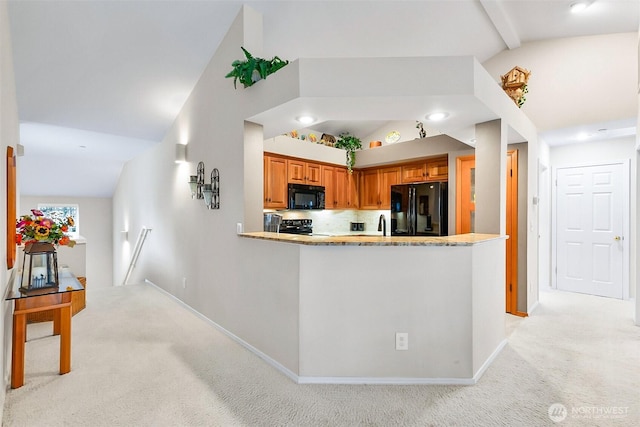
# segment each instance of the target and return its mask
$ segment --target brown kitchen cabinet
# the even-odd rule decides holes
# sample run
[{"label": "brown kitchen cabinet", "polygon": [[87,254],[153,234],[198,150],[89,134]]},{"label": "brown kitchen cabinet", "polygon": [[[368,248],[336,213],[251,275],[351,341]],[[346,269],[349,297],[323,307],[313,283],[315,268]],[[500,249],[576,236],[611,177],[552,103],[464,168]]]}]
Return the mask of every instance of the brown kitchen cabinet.
[{"label": "brown kitchen cabinet", "polygon": [[317,163],[296,159],[287,159],[287,175],[288,183],[315,185],[322,185],[322,180],[321,165]]},{"label": "brown kitchen cabinet", "polygon": [[439,158],[427,159],[426,163],[427,175],[427,181],[448,181],[448,156],[444,156]]},{"label": "brown kitchen cabinet", "polygon": [[358,207],[357,180],[357,172],[349,173],[346,167],[322,165],[322,181],[325,188],[325,209],[354,209]]},{"label": "brown kitchen cabinet", "polygon": [[401,165],[401,183],[410,183],[436,181],[448,181],[448,156],[441,156],[441,157],[426,159],[416,162],[409,163]]},{"label": "brown kitchen cabinet", "polygon": [[360,199],[360,209],[389,209],[390,205],[390,194],[391,186],[400,183],[401,179],[401,167],[384,167],[382,168],[374,168],[366,169],[361,172]]},{"label": "brown kitchen cabinet", "polygon": [[263,182],[264,192],[264,208],[276,209],[281,208],[286,208],[288,195],[287,184],[287,159],[278,156],[264,155],[264,177]]},{"label": "brown kitchen cabinet", "polygon": [[426,162],[422,160],[421,162],[408,164],[401,166],[401,183],[407,183],[424,182],[426,178],[427,171]]}]

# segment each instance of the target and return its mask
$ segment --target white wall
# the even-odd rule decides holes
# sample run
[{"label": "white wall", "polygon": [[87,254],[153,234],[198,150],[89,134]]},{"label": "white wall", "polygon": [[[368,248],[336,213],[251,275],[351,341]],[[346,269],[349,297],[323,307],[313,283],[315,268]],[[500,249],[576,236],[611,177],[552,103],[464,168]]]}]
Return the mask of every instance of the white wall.
[{"label": "white wall", "polygon": [[[505,272],[504,267],[505,246],[503,238],[469,246],[326,246],[300,245],[300,382],[322,382],[328,380],[364,382],[369,379],[385,377],[393,381],[399,378],[449,382],[478,376],[482,367],[504,339]],[[409,352],[396,351],[394,337],[397,332],[409,333]],[[403,261],[397,265],[392,264],[397,258]],[[281,244],[269,242],[274,249]]]},{"label": "white wall", "polygon": [[[637,175],[637,166],[635,146],[636,141],[635,137],[631,136],[609,140],[596,142],[550,147],[549,156],[552,175],[548,185],[552,185],[555,180],[555,172],[558,167],[579,166],[615,161],[627,161],[630,165],[630,178]],[[638,187],[636,182],[631,178],[630,187],[630,195],[629,206],[635,206],[638,198]],[[634,243],[630,248],[631,269],[637,262],[637,249]],[[632,236],[638,219],[632,215],[633,209],[630,213],[631,230]],[[630,297],[635,296],[635,283],[630,279]],[[555,236],[552,236],[552,245],[555,245]],[[553,199],[550,207],[554,208],[555,201]],[[634,277],[630,273],[629,278]],[[549,194],[553,194],[550,189]]]},{"label": "white wall", "polygon": [[[481,64],[498,83],[500,77],[516,65],[529,69],[532,73],[529,82],[529,92],[522,110],[531,120],[540,132],[552,129],[570,127],[594,122],[599,123],[611,120],[629,119],[638,116],[637,84],[638,80],[638,33],[633,33],[616,34],[549,40],[525,43],[519,48],[502,52]],[[551,193],[547,188],[538,188],[538,183],[549,185],[550,166],[546,160],[547,148],[543,142],[532,145],[529,139],[528,162],[529,185],[528,198],[528,295],[537,295],[539,283],[547,287],[551,276],[550,263],[551,233],[549,218]],[[531,312],[538,300],[529,298],[527,311]],[[539,204],[532,204],[533,198],[539,198]]]},{"label": "white wall", "polygon": [[[129,230],[129,242],[123,242],[118,235],[114,236],[114,279],[116,284],[121,284],[127,269],[127,262],[136,237],[143,225],[152,229],[131,278],[131,283],[149,280],[178,298],[202,314],[249,343],[262,343],[273,332],[274,340],[266,350],[281,346],[288,349],[290,345],[277,339],[278,333],[267,326],[274,323],[260,308],[252,286],[259,286],[258,279],[245,278],[245,253],[236,234],[236,224],[245,222],[245,206],[258,206],[252,217],[257,224],[256,230],[262,229],[262,149],[245,152],[245,131],[255,136],[255,126],[245,127],[243,120],[251,115],[250,109],[269,107],[257,105],[278,79],[278,73],[249,88],[234,89],[232,80],[223,78],[231,63],[242,56],[241,45],[259,57],[262,50],[262,18],[257,12],[245,7],[233,23],[223,41],[203,73],[173,125],[161,143],[125,165],[113,197],[114,231]],[[220,210],[207,210],[202,200],[192,200],[188,186],[189,175],[195,174],[198,161],[204,161],[206,181],[215,166],[220,172]],[[187,164],[174,163],[175,144],[179,142],[187,142]],[[245,172],[245,154],[251,157],[246,164],[256,166]],[[269,99],[279,101],[278,96],[269,94]],[[245,182],[251,189],[245,192]],[[266,330],[260,328],[255,325],[265,325]],[[272,265],[275,270],[283,265]],[[256,137],[250,137],[252,145]]]},{"label": "white wall", "polygon": [[[631,287],[635,286],[636,290],[636,296],[640,295],[640,263],[637,263],[640,238],[640,230],[637,219],[631,223],[631,233],[633,237],[631,259],[636,261],[631,263],[631,268],[630,281]],[[640,129],[640,28],[636,39],[638,51],[637,52],[638,78],[636,82],[638,85],[638,94],[636,98],[637,114],[637,129]],[[640,185],[640,174],[637,167],[640,163],[640,135],[636,134],[636,146],[635,159],[635,174],[632,173],[631,176],[636,178],[631,181],[636,183],[636,192]],[[636,197],[636,202],[631,204],[632,208],[631,210],[632,218],[637,218],[640,211],[640,197]],[[640,326],[640,298],[636,297],[635,324]]]},{"label": "white wall", "polygon": [[614,34],[549,40],[525,43],[519,48],[502,52],[482,64],[496,81],[514,66],[518,65],[531,71],[528,86],[527,100],[522,109],[541,132],[551,129],[569,127],[584,124],[632,118],[636,116],[637,106],[637,81],[638,73],[637,48],[638,38],[637,33]]},{"label": "white wall", "polygon": [[79,205],[80,227],[80,235],[86,239],[86,267],[87,289],[102,287],[113,286],[113,255],[112,236],[116,234],[120,237],[120,233],[113,233],[112,200],[108,198],[87,198],[40,196],[20,196],[18,216],[30,213],[30,209],[37,207],[38,203],[51,203],[74,204]]},{"label": "white wall", "polygon": [[538,269],[540,290],[548,290],[551,285],[551,204],[551,181],[552,183],[549,153],[549,146],[544,142],[540,140],[540,158],[537,166],[539,177],[539,241],[539,245],[540,251]]},{"label": "white wall", "polygon": [[[0,171],[0,186],[3,190],[1,194],[6,194],[6,163],[5,159],[7,146],[11,146],[15,149],[19,141],[19,123],[16,97],[11,40],[7,8],[7,2],[0,2],[0,144],[2,156]],[[0,387],[0,402],[4,402],[7,386],[9,382],[11,346],[11,320],[12,308],[10,304],[2,303],[0,310],[0,319],[2,319],[2,329],[3,333],[0,337],[0,345],[3,350],[0,354],[0,364],[3,368],[3,383],[4,387]],[[2,196],[0,205],[0,258],[2,265],[0,269],[0,283],[3,296],[5,292],[10,273],[7,269],[6,258],[6,247],[5,243],[8,236],[6,230],[6,196]],[[0,419],[2,416],[3,408],[0,408]]]}]

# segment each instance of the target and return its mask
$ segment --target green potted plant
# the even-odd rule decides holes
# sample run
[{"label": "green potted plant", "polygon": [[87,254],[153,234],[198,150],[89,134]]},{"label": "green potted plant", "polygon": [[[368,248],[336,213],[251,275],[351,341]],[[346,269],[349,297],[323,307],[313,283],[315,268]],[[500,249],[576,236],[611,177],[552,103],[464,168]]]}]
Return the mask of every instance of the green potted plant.
[{"label": "green potted plant", "polygon": [[283,60],[276,56],[270,60],[262,59],[264,58],[255,57],[251,54],[243,47],[241,47],[245,55],[246,59],[233,61],[232,65],[233,69],[224,77],[229,78],[234,78],[234,88],[237,88],[236,83],[238,80],[243,84],[245,88],[251,86],[257,81],[261,79],[266,79],[267,76],[274,73],[289,63],[289,60]]},{"label": "green potted plant", "polygon": [[354,136],[347,133],[342,133],[334,145],[334,147],[339,148],[346,150],[346,163],[349,173],[352,173],[352,170],[355,164],[356,156],[355,151],[362,148],[361,140]]}]

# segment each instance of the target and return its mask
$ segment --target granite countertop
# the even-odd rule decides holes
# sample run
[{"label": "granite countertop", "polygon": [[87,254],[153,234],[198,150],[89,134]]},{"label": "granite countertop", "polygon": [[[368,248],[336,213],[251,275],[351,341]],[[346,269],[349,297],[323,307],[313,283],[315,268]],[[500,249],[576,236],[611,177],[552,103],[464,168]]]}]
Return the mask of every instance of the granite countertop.
[{"label": "granite countertop", "polygon": [[308,245],[364,246],[468,246],[496,239],[506,239],[506,236],[502,236],[494,234],[477,234],[473,233],[467,234],[448,236],[436,236],[432,237],[420,236],[388,236],[384,237],[380,235],[302,235],[268,232],[250,232],[238,234],[241,237]]}]

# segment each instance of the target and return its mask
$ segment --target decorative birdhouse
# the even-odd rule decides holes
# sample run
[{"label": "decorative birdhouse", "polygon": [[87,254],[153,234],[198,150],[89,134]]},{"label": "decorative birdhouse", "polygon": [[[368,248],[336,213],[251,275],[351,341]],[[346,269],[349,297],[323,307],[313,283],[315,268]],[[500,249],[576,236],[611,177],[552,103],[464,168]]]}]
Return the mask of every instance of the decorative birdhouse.
[{"label": "decorative birdhouse", "polygon": [[507,73],[501,76],[502,87],[509,97],[512,98],[518,107],[522,106],[526,100],[524,95],[528,92],[527,85],[531,72],[521,67],[516,66]]},{"label": "decorative birdhouse", "polygon": [[20,289],[22,291],[28,291],[36,289],[55,287],[59,286],[58,274],[57,255],[55,247],[52,243],[40,242],[28,243],[25,247],[22,268],[22,279]]}]

